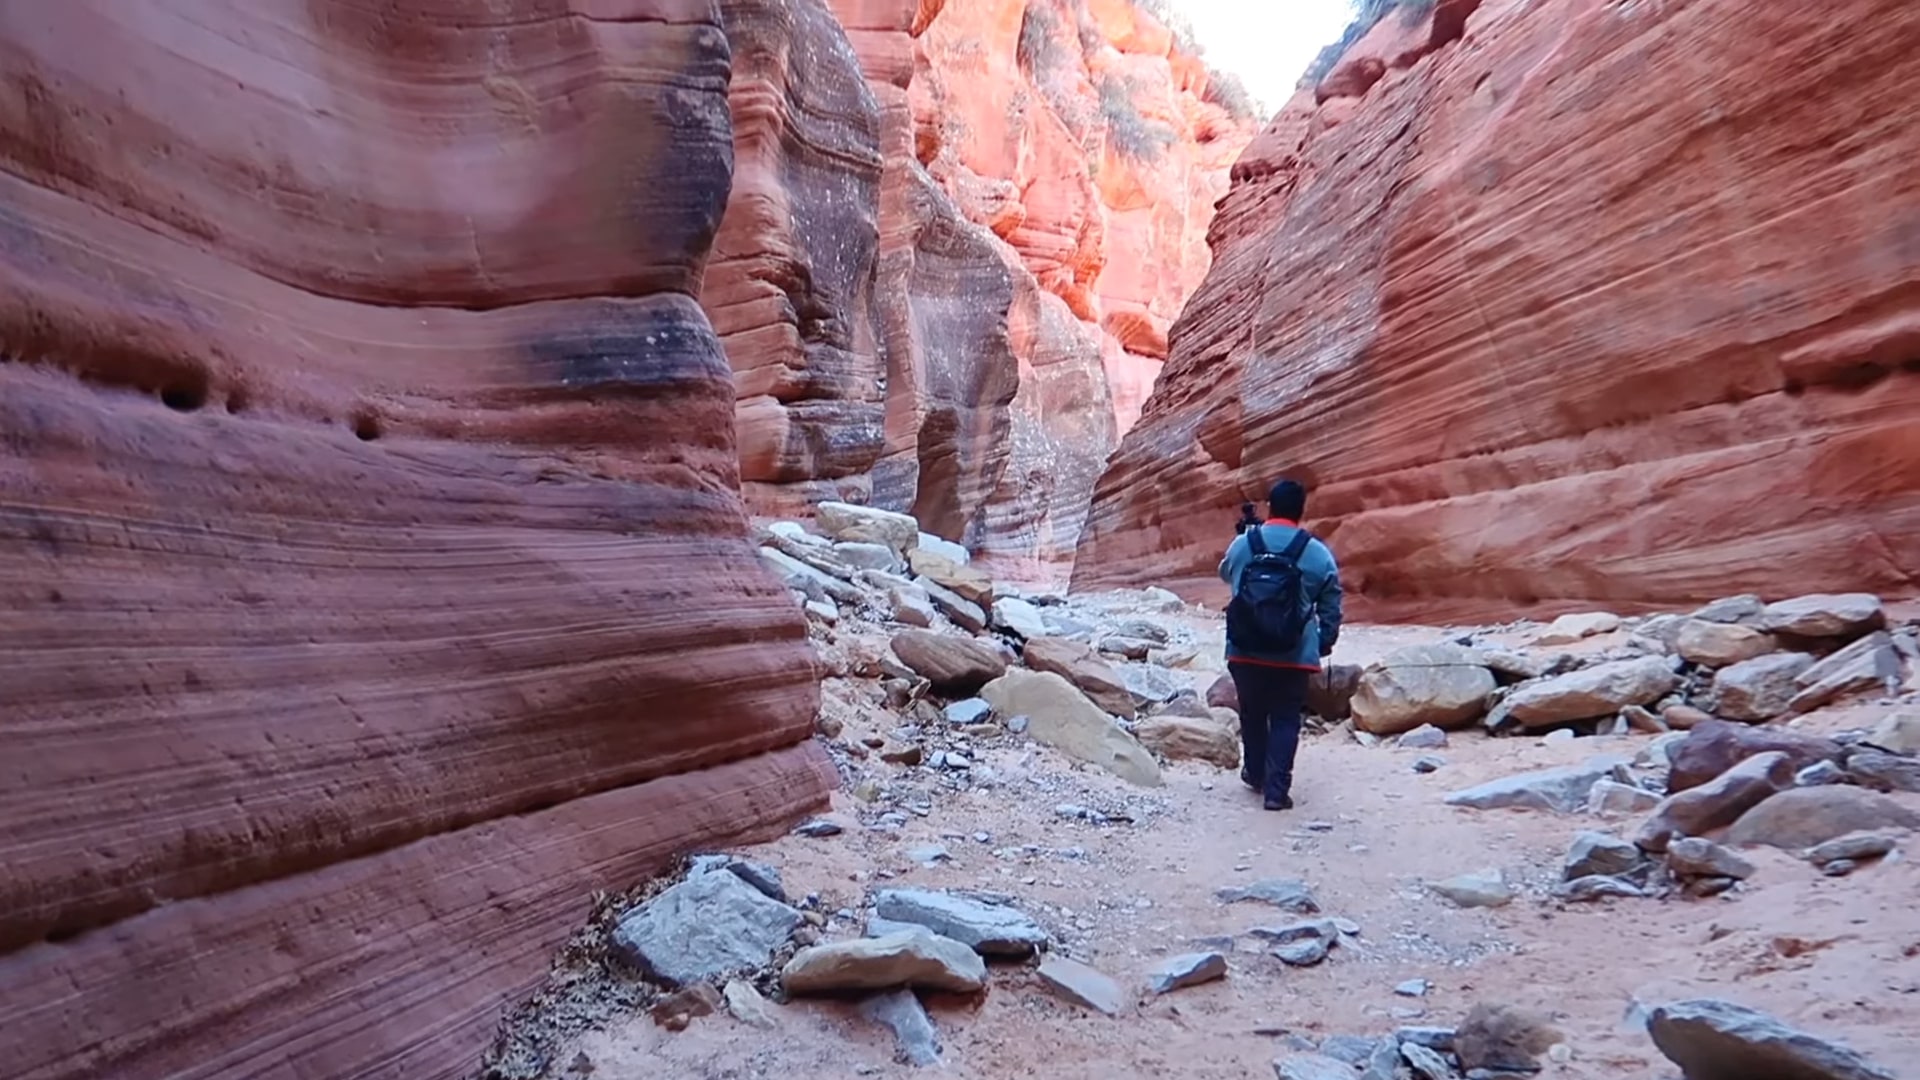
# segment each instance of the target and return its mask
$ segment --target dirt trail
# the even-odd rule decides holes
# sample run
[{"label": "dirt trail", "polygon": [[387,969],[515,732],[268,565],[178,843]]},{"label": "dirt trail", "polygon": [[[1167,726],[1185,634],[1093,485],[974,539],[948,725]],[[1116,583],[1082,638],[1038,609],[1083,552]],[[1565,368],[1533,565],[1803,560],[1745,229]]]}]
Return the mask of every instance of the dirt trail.
[{"label": "dirt trail", "polygon": [[[847,909],[826,936],[857,936],[862,898],[875,883],[994,889],[1011,894],[1055,934],[1058,949],[1137,988],[1155,959],[1192,950],[1196,941],[1291,919],[1273,908],[1218,903],[1216,888],[1271,877],[1305,878],[1327,914],[1357,921],[1362,934],[1315,968],[1288,968],[1242,935],[1226,980],[1140,1001],[1132,1013],[1110,1019],[1059,1001],[1023,964],[996,967],[990,991],[978,1001],[927,999],[951,1075],[972,1078],[1267,1077],[1298,1036],[1383,1035],[1404,1024],[1455,1024],[1475,1002],[1508,1003],[1548,1013],[1565,1033],[1573,1056],[1541,1075],[1568,1079],[1677,1076],[1630,1017],[1635,1004],[1693,996],[1725,997],[1853,1045],[1904,1077],[1920,1066],[1920,866],[1900,858],[1834,879],[1783,853],[1751,853],[1760,871],[1742,890],[1710,900],[1626,900],[1570,905],[1549,898],[1571,836],[1581,828],[1624,833],[1634,819],[1447,808],[1444,794],[1490,778],[1642,747],[1651,737],[1585,738],[1561,745],[1456,733],[1437,772],[1416,775],[1410,763],[1427,751],[1362,746],[1341,733],[1305,740],[1292,813],[1266,813],[1233,773],[1187,762],[1168,766],[1164,789],[1138,789],[1031,742],[1009,737],[979,751],[991,783],[929,788],[928,811],[894,830],[861,827],[862,805],[843,792],[835,807],[848,832],[824,839],[787,838],[743,853],[779,866],[791,896],[819,893],[825,912]],[[590,1062],[596,1079],[905,1076],[923,1072],[895,1063],[892,1037],[844,1005],[799,1000],[779,1007],[779,1027],[756,1030],[719,1013],[672,1034],[642,1015],[576,1041],[556,1060]],[[1461,910],[1424,890],[1422,882],[1497,867],[1521,895],[1505,908]],[[1360,663],[1395,645],[1444,638],[1441,629],[1352,627],[1335,659]],[[1192,613],[1179,618],[1203,639],[1203,656],[1184,676],[1202,690],[1219,670],[1217,627]],[[1801,725],[1820,731],[1866,725],[1884,709],[1821,712]],[[1094,824],[1061,816],[1061,804],[1132,812],[1134,823]],[[1423,999],[1396,995],[1395,986],[1413,978],[1432,983]],[[952,858],[923,866],[910,852],[942,846]]]}]

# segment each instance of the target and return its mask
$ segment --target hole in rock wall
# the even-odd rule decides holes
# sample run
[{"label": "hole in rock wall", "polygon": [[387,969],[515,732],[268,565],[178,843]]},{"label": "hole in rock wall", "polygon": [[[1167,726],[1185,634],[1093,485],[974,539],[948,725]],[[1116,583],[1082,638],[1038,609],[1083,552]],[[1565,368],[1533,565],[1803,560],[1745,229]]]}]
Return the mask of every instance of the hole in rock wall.
[{"label": "hole in rock wall", "polygon": [[383,429],[378,416],[370,411],[363,410],[355,415],[352,421],[352,426],[355,436],[363,441],[373,441],[381,437]]}]

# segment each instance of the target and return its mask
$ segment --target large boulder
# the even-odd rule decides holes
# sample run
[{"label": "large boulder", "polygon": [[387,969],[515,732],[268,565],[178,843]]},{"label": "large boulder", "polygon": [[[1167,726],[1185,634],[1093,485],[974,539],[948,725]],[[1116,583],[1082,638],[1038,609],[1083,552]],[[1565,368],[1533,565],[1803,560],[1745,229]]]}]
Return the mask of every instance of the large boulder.
[{"label": "large boulder", "polygon": [[1723,774],[1742,761],[1762,753],[1779,752],[1785,754],[1795,772],[1821,761],[1835,760],[1840,756],[1841,746],[1832,740],[1771,728],[1750,726],[1718,719],[1708,719],[1698,723],[1681,739],[1666,749],[1670,768],[1667,791],[1674,794],[1699,786]]},{"label": "large boulder", "polygon": [[1162,714],[1141,722],[1134,728],[1134,734],[1142,744],[1169,760],[1195,760],[1204,761],[1224,769],[1234,769],[1240,765],[1241,747],[1238,731],[1210,719]]},{"label": "large boulder", "polygon": [[1801,689],[1795,679],[1813,664],[1814,657],[1801,653],[1776,653],[1744,661],[1722,669],[1716,674],[1712,686],[1713,711],[1720,716],[1732,719],[1758,722],[1784,715]]},{"label": "large boulder", "polygon": [[1668,657],[1650,656],[1608,662],[1517,686],[1504,697],[1487,718],[1489,728],[1514,723],[1530,728],[1614,715],[1627,706],[1651,704],[1672,691],[1680,683],[1672,660]]},{"label": "large boulder", "polygon": [[1770,653],[1778,647],[1778,641],[1771,635],[1747,626],[1695,617],[1680,624],[1675,640],[1675,651],[1688,662],[1712,668],[1724,667]]},{"label": "large boulder", "polygon": [[1055,673],[1015,669],[986,685],[980,692],[1000,716],[1028,716],[1028,735],[1077,759],[1100,767],[1131,782],[1147,786],[1159,786],[1162,782],[1158,767],[1149,751],[1068,681]]},{"label": "large boulder", "polygon": [[882,545],[903,558],[918,548],[919,523],[911,516],[872,507],[829,501],[824,501],[814,507],[815,518],[822,531],[837,541]]},{"label": "large boulder", "polygon": [[1658,1050],[1682,1070],[1687,1080],[1895,1080],[1895,1073],[1876,1066],[1860,1054],[1841,1045],[1789,1027],[1763,1013],[1723,1000],[1699,999],[1660,1005],[1651,1010],[1647,1030]]},{"label": "large boulder", "polygon": [[1007,659],[998,649],[972,638],[921,630],[906,630],[895,635],[890,643],[895,656],[910,669],[930,682],[937,693],[950,696],[969,696],[1007,671]]},{"label": "large boulder", "polygon": [[649,977],[673,987],[711,979],[729,972],[764,967],[804,919],[799,911],[766,895],[740,875],[720,870],[694,873],[621,918],[611,936],[614,952]]},{"label": "large boulder", "polygon": [[1357,665],[1323,662],[1322,669],[1310,675],[1305,702],[1305,712],[1331,722],[1346,720],[1352,715],[1352,700],[1357,692],[1363,669]]},{"label": "large boulder", "polygon": [[1611,632],[1620,628],[1622,621],[1618,616],[1603,612],[1571,613],[1559,616],[1546,628],[1534,637],[1531,645],[1545,647],[1573,644],[1589,637]]},{"label": "large boulder", "polygon": [[1027,666],[1037,671],[1054,673],[1066,679],[1106,712],[1131,720],[1137,715],[1133,697],[1118,672],[1089,645],[1066,638],[1049,636],[1029,639],[1023,649],[1023,659]]},{"label": "large boulder", "polygon": [[1867,742],[1874,746],[1894,753],[1911,755],[1920,754],[1920,710],[1892,713],[1880,720],[1870,733]]},{"label": "large boulder", "polygon": [[1675,836],[1697,836],[1732,825],[1751,809],[1779,796],[1794,785],[1794,770],[1788,755],[1776,751],[1750,757],[1707,783],[1666,797],[1642,825],[1634,841],[1644,850],[1663,853]]},{"label": "large boulder", "polygon": [[1024,641],[1046,636],[1047,630],[1040,610],[1030,602],[1016,597],[1004,597],[993,601],[990,618],[992,626],[1005,630]]},{"label": "large boulder", "polygon": [[1884,794],[1852,786],[1828,785],[1798,788],[1782,792],[1752,807],[1737,819],[1727,833],[1727,842],[1743,845],[1764,845],[1793,850],[1809,848],[1849,833],[1893,828],[1920,829],[1920,811]]},{"label": "large boulder", "polygon": [[1458,728],[1471,723],[1484,712],[1486,700],[1496,688],[1494,676],[1474,651],[1452,644],[1424,644],[1397,649],[1362,673],[1351,699],[1351,715],[1355,728],[1380,736],[1396,735],[1427,724],[1445,729]]},{"label": "large boulder", "polygon": [[916,547],[906,555],[913,573],[930,581],[983,609],[990,609],[995,599],[993,583],[989,576],[971,566],[959,564],[927,549]]},{"label": "large boulder", "polygon": [[1758,629],[1805,638],[1854,637],[1882,627],[1885,623],[1883,605],[1877,596],[1862,593],[1807,595],[1767,605],[1757,620]]}]

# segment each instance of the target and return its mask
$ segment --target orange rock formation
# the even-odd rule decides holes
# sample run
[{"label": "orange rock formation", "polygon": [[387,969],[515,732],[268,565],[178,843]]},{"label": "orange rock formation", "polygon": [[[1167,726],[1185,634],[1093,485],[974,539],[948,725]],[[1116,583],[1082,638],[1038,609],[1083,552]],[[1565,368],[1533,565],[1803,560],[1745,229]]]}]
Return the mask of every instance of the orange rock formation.
[{"label": "orange rock formation", "polygon": [[1920,177],[1907,163],[1920,148],[1909,114],[1920,66],[1920,8],[1895,0],[1793,6],[1737,0],[1669,4],[1566,0],[1443,0],[1419,21],[1391,14],[1317,88],[1296,98],[1246,152],[1213,230],[1215,265],[1172,333],[1171,359],[1152,399],[1100,482],[1074,575],[1080,587],[1183,579],[1188,593],[1219,595],[1211,574],[1239,500],[1259,497],[1270,477],[1291,472],[1317,484],[1310,515],[1341,556],[1359,617],[1464,618],[1684,603],[1747,590],[1777,595],[1858,588],[1910,595],[1920,584]]}]

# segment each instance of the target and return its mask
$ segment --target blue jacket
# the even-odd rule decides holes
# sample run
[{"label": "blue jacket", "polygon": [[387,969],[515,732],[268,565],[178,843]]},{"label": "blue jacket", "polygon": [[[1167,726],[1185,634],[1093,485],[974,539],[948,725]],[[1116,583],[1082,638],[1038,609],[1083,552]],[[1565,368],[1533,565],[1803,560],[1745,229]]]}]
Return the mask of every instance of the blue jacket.
[{"label": "blue jacket", "polygon": [[[1315,619],[1310,620],[1300,643],[1291,654],[1269,654],[1238,650],[1230,640],[1225,651],[1228,661],[1318,671],[1321,658],[1331,652],[1338,637],[1342,619],[1342,590],[1333,553],[1316,537],[1308,542],[1299,562],[1304,587],[1313,601]],[[1244,534],[1233,540],[1218,568],[1219,577],[1237,592],[1240,575],[1253,559],[1250,546]],[[1261,526],[1262,539],[1269,551],[1282,552],[1298,533],[1298,525],[1274,518]]]}]

